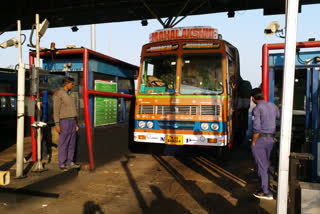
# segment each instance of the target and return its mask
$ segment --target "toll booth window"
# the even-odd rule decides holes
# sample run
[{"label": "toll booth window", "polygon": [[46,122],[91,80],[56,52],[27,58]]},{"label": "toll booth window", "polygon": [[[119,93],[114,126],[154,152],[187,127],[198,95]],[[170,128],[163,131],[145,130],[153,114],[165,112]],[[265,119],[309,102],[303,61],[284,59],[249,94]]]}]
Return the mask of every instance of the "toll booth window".
[{"label": "toll booth window", "polygon": [[[16,93],[17,89],[16,90],[17,83],[16,85],[17,81],[16,78],[12,78],[11,76],[5,74],[3,75],[5,79],[8,78],[8,80],[0,81],[0,92],[12,93]],[[16,111],[16,97],[2,96],[0,96],[0,112],[12,112]],[[0,76],[1,79],[2,76]],[[1,75],[1,71],[0,74]]]},{"label": "toll booth window", "polygon": [[58,88],[64,87],[63,86],[63,80],[65,76],[63,72],[62,74],[51,74],[47,76],[48,88],[49,91],[54,91]]},{"label": "toll booth window", "polygon": [[206,53],[204,54],[186,54],[182,56],[182,62],[180,92],[182,94],[219,94],[223,92],[223,79],[222,58],[222,54],[218,53],[210,54]]},{"label": "toll booth window", "polygon": [[133,82],[132,80],[119,77],[118,82],[118,88],[120,89],[129,90],[133,89]]},{"label": "toll booth window", "polygon": [[[131,109],[132,102],[131,99],[120,98],[119,100],[118,111],[119,115],[118,116],[118,122],[123,121],[128,121]],[[131,94],[134,95],[134,81],[131,79],[127,79],[119,77],[118,82],[118,89],[119,93]]]},{"label": "toll booth window", "polygon": [[[63,86],[63,80],[67,73],[63,72],[55,72],[57,73],[52,73],[45,78],[47,78],[48,88],[49,93],[48,96],[48,110],[47,108],[48,116],[48,121],[49,123],[53,123],[53,106],[52,95],[58,88],[62,88]],[[79,108],[83,107],[82,92],[82,84],[79,83],[79,73],[83,73],[80,71],[72,71],[74,72],[69,72],[69,74],[68,75],[74,79],[74,88],[73,86],[72,92],[75,98],[75,102],[79,117],[78,120],[78,124],[80,125],[84,125],[84,116],[85,115],[81,114],[84,110]]]},{"label": "toll booth window", "polygon": [[[48,94],[48,98],[47,103],[48,101],[47,109],[48,119],[48,123],[54,123],[53,118],[53,107],[52,94],[59,88],[63,87],[63,78],[65,77],[65,73],[63,72],[59,73],[53,73],[46,76],[46,80],[45,81],[48,83],[48,89],[49,93]],[[42,82],[44,79],[39,80]]]},{"label": "toll booth window", "polygon": [[149,56],[144,58],[143,61],[142,71],[140,79],[140,94],[173,94],[175,91],[176,83],[177,55],[158,55],[156,56]]},{"label": "toll booth window", "polygon": [[69,72],[69,76],[74,79],[74,86],[72,90],[72,92],[75,98],[75,102],[78,113],[78,124],[81,124],[82,126],[81,121],[85,118],[81,118],[80,115],[80,105],[81,107],[80,100],[80,91],[82,94],[82,87],[80,87],[79,80],[80,73],[82,73],[82,71],[71,71],[73,72]]},{"label": "toll booth window", "polygon": [[101,73],[93,72],[93,77],[94,81],[97,80],[101,80],[113,82],[116,82],[116,77],[114,76]]},{"label": "toll booth window", "polygon": [[79,85],[78,89],[79,95],[79,100],[78,107],[79,105],[78,118],[79,116],[78,120],[78,124],[81,126],[84,126],[85,124],[84,106],[83,97],[83,72],[79,72]]}]

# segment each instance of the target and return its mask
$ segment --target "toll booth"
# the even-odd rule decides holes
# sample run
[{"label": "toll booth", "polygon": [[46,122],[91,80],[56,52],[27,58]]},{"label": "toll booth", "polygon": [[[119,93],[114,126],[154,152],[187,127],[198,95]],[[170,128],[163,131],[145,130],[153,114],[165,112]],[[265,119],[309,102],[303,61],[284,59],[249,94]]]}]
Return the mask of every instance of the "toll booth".
[{"label": "toll booth", "polygon": [[1,69],[0,67],[0,113],[2,118],[6,117],[11,117],[12,115],[16,118],[17,102],[16,96],[17,88],[17,75],[15,71],[10,69]]},{"label": "toll booth", "polygon": [[10,69],[0,69],[0,128],[1,126],[0,133],[2,139],[0,143],[0,151],[4,150],[15,143],[16,133],[16,127],[17,121],[16,123],[17,114],[16,110],[17,104],[16,94],[17,90],[17,76],[15,71]]},{"label": "toll booth", "polygon": [[[311,169],[308,174],[306,180],[316,182],[320,182],[320,160],[319,119],[319,80],[320,58],[320,51],[299,52],[299,48],[296,57],[295,79],[294,88],[292,131],[292,137],[291,152],[304,153],[311,153],[314,158],[310,167]],[[269,55],[269,63],[267,93],[269,101],[274,103],[281,108],[283,83],[283,77],[284,53],[273,53]]]},{"label": "toll booth", "polygon": [[[76,98],[76,103],[78,110],[78,124],[80,129],[78,135],[76,159],[81,162],[90,161],[90,168],[94,169],[94,156],[95,152],[99,151],[99,145],[107,143],[108,136],[102,136],[100,135],[107,132],[100,130],[107,129],[111,126],[128,122],[130,110],[132,105],[131,98],[133,98],[135,92],[134,83],[134,73],[138,71],[139,67],[85,48],[78,49],[64,49],[45,51],[40,52],[40,56],[42,60],[42,68],[50,73],[44,76],[41,81],[46,82],[48,90],[44,91],[42,96],[43,106],[43,111],[42,118],[50,126],[54,127],[53,114],[52,95],[57,88],[62,87],[63,77],[68,76],[74,78],[74,87],[72,90]],[[34,65],[35,56],[35,52],[30,52],[30,65]],[[97,137],[96,129],[99,129],[100,136]],[[35,139],[33,137],[33,143],[36,147]]]},{"label": "toll booth", "polygon": [[[0,151],[7,148],[12,145],[16,143],[16,138],[17,116],[17,71],[13,69],[0,68],[0,128],[1,126],[0,134],[2,138],[0,145]],[[29,124],[30,124],[29,118],[25,117],[24,136],[30,136],[31,129]],[[26,72],[26,77],[25,86],[28,91],[29,86],[28,75]],[[25,99],[26,103],[28,99]]]}]

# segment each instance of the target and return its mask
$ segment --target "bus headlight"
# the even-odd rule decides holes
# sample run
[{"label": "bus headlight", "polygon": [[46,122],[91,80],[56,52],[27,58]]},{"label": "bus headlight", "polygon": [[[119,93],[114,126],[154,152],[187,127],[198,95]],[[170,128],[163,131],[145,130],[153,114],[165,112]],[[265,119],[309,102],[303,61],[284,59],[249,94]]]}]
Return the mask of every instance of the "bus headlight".
[{"label": "bus headlight", "polygon": [[207,123],[201,123],[201,129],[206,130],[208,130],[209,126],[209,124]]},{"label": "bus headlight", "polygon": [[144,121],[139,121],[138,125],[140,129],[141,128],[144,128],[146,126],[146,122]]},{"label": "bus headlight", "polygon": [[212,123],[211,125],[211,129],[215,131],[217,131],[219,128],[219,124],[215,123]]},{"label": "bus headlight", "polygon": [[153,129],[153,125],[154,125],[152,121],[148,121],[147,123],[147,127],[151,129],[152,127]]}]

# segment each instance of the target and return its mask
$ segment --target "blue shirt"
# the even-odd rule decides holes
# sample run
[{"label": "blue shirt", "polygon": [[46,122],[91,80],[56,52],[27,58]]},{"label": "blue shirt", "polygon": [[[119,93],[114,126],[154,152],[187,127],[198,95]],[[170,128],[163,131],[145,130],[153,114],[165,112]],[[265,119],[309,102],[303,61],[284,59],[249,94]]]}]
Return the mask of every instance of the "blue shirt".
[{"label": "blue shirt", "polygon": [[271,134],[275,133],[276,129],[276,120],[281,118],[280,117],[280,112],[277,106],[274,104],[263,100],[263,101],[259,102],[253,110],[252,114],[253,118],[253,133],[260,133]]}]

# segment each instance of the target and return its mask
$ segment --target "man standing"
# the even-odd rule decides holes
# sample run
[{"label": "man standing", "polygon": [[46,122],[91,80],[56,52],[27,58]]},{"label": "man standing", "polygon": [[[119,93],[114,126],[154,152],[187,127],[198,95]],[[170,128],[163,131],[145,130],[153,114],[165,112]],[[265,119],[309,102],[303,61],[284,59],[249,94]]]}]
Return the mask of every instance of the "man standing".
[{"label": "man standing", "polygon": [[60,169],[65,170],[69,168],[78,168],[81,167],[73,162],[74,158],[75,149],[76,141],[76,133],[79,129],[77,123],[77,111],[75,103],[75,99],[74,94],[70,91],[74,86],[74,79],[66,76],[63,80],[63,87],[57,89],[53,96],[53,114],[55,125],[56,130],[59,134],[59,142],[58,153],[59,165]]},{"label": "man standing", "polygon": [[258,170],[258,174],[260,178],[261,184],[261,192],[255,193],[254,196],[263,199],[272,200],[273,196],[269,188],[269,178],[270,156],[274,142],[273,137],[276,130],[276,120],[280,118],[280,112],[278,108],[275,104],[264,101],[263,91],[259,88],[254,88],[251,93],[252,99],[256,106],[253,110],[252,114],[253,122],[253,133],[252,144],[251,148]]}]

